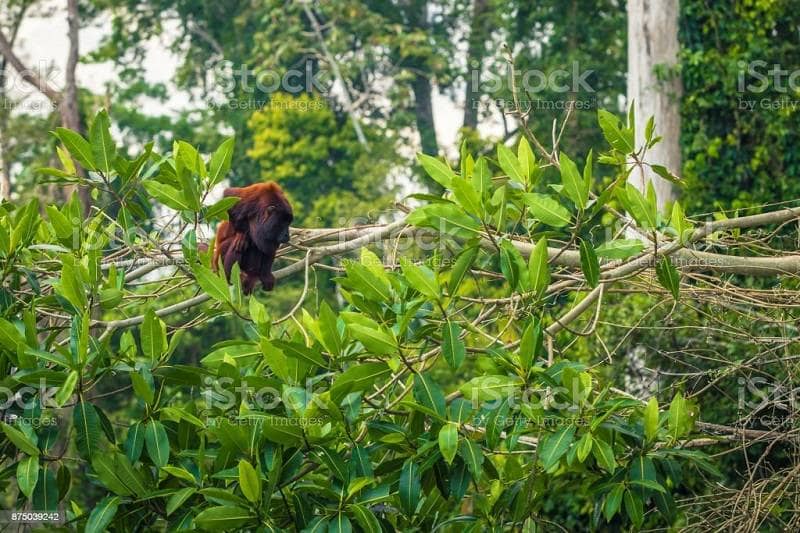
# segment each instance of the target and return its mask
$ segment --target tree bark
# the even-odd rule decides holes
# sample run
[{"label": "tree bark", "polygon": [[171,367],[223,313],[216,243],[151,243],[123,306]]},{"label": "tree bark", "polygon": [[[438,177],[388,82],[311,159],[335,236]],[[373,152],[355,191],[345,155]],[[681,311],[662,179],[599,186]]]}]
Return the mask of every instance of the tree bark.
[{"label": "tree bark", "polygon": [[482,63],[485,56],[486,46],[486,40],[488,36],[488,22],[486,18],[488,11],[488,0],[473,0],[472,15],[467,55],[467,78],[466,82],[463,127],[476,129],[478,121],[478,110],[480,102],[481,92],[480,88],[482,69]]},{"label": "tree bark", "polygon": [[[644,128],[650,116],[655,116],[656,133],[663,139],[646,153],[645,160],[649,163],[664,165],[673,173],[680,174],[681,169],[680,136],[680,99],[683,87],[677,71],[679,50],[678,31],[679,0],[628,0],[627,5],[628,29],[628,68],[627,89],[628,105],[634,104],[636,120],[636,147],[642,146],[644,142]],[[671,183],[657,175],[647,166],[631,173],[629,182],[644,192],[648,182],[653,182],[660,208],[675,198],[675,192]]]},{"label": "tree bark", "polygon": [[415,115],[417,126],[419,133],[422,152],[434,156],[438,154],[438,145],[435,128],[432,106],[432,87],[429,79],[426,74],[420,73],[416,73],[412,84],[412,88],[415,98]]}]

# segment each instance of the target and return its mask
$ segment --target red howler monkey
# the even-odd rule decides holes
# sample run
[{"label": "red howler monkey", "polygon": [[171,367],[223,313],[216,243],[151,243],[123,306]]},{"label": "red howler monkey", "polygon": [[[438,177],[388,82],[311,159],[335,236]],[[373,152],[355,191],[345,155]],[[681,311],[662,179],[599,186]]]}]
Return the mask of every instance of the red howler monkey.
[{"label": "red howler monkey", "polygon": [[274,182],[266,182],[243,187],[233,187],[225,189],[223,197],[236,196],[241,200],[228,210],[229,221],[223,221],[218,227],[212,267],[217,271],[220,258],[222,259],[224,270],[229,281],[233,264],[238,263],[240,268],[243,292],[250,295],[259,280],[266,291],[273,290],[275,279],[271,271],[275,255],[280,245],[289,241],[289,226],[293,219],[293,212],[279,185]]}]

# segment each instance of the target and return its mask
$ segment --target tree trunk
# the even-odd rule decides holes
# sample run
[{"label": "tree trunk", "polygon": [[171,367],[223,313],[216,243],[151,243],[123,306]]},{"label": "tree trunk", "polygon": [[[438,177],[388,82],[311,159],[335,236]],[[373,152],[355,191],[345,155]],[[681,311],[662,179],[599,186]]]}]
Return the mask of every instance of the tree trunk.
[{"label": "tree trunk", "polygon": [[[63,126],[78,132],[85,134],[85,129],[81,121],[78,98],[78,91],[76,79],[76,70],[79,58],[79,16],[77,0],[67,0],[67,12],[69,47],[65,76],[65,84],[59,104],[59,108],[62,119]],[[82,204],[84,215],[88,215],[91,205],[91,198],[87,187],[79,187],[78,192]],[[79,173],[85,177],[85,170],[76,164]]]},{"label": "tree trunk", "polygon": [[6,67],[6,63],[5,59],[0,59],[0,200],[6,200],[10,199],[11,190],[10,167],[6,158],[5,141],[5,131],[7,131],[8,115],[10,112],[10,107],[6,97],[6,86],[5,81]]},{"label": "tree trunk", "polygon": [[415,98],[415,113],[417,128],[419,132],[422,152],[426,154],[434,155],[438,155],[438,145],[435,128],[432,106],[432,87],[429,79],[424,73],[416,73],[412,84],[412,88]]},{"label": "tree trunk", "polygon": [[488,23],[487,19],[488,9],[488,0],[473,0],[472,15],[467,55],[467,73],[464,110],[463,127],[476,129],[478,121],[478,112],[481,94],[480,88],[482,69],[482,63],[485,56],[485,48],[488,35]]},{"label": "tree trunk", "polygon": [[[664,165],[673,173],[680,174],[681,169],[680,138],[680,99],[682,88],[680,77],[677,72],[679,48],[678,29],[679,0],[628,0],[627,6],[628,26],[628,69],[627,88],[628,106],[633,102],[636,119],[636,147],[642,146],[644,142],[644,128],[650,116],[655,116],[656,133],[664,138],[646,153],[645,159],[648,163]],[[657,195],[659,209],[675,198],[675,192],[670,182],[653,173],[649,167],[634,170],[628,181],[641,190],[645,190],[647,182],[652,181]]]}]

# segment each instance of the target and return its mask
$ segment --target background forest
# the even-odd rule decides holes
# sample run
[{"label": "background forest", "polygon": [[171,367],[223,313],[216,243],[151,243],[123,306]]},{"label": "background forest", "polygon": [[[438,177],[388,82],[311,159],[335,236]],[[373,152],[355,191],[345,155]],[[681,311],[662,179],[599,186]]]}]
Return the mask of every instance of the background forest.
[{"label": "background forest", "polygon": [[[0,485],[0,508],[51,513],[33,527],[82,531],[217,530],[367,531],[796,530],[800,527],[800,468],[797,399],[800,183],[800,12],[792,0],[546,0],[214,1],[192,0],[0,0]],[[281,185],[293,207],[292,240],[277,257],[275,291],[243,295],[236,275],[230,285],[211,265],[214,230],[228,215],[222,189],[271,180]],[[35,20],[65,30],[64,49],[43,51]],[[10,514],[0,516],[0,527],[22,527]]]}]

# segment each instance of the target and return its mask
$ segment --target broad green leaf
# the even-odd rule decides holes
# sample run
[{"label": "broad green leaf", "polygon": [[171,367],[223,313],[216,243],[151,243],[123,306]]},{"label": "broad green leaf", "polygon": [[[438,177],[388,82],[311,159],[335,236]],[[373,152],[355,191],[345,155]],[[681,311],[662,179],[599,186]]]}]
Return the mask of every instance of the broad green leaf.
[{"label": "broad green leaf", "polygon": [[231,301],[230,294],[227,282],[210,269],[201,265],[197,264],[193,266],[193,272],[200,287],[210,296],[214,299],[223,303],[227,303]]},{"label": "broad green leaf", "polygon": [[416,265],[412,262],[404,259],[400,261],[403,274],[408,281],[410,286],[425,296],[438,300],[440,293],[440,288],[435,274],[431,269],[424,265]]},{"label": "broad green leaf", "polygon": [[649,400],[643,411],[643,421],[644,433],[647,440],[652,441],[656,437],[659,425],[659,407],[657,398],[653,395]]},{"label": "broad green leaf", "polygon": [[593,439],[591,433],[587,432],[588,433],[583,434],[576,445],[577,449],[576,454],[579,461],[582,462],[588,457],[591,452],[593,445]]},{"label": "broad green leaf", "polygon": [[518,392],[523,383],[522,379],[516,376],[496,375],[486,375],[476,377],[459,387],[465,399],[472,402],[475,405],[485,402],[499,402]]},{"label": "broad green leaf", "polygon": [[670,225],[675,231],[679,242],[686,244],[691,238],[693,229],[693,225],[688,221],[680,204],[677,199],[673,204],[670,220]]},{"label": "broad green leaf", "polygon": [[92,468],[95,472],[100,480],[106,487],[119,496],[126,496],[134,494],[140,497],[144,496],[148,491],[140,473],[134,469],[130,461],[125,455],[114,452],[109,453],[100,453],[96,454],[92,461]]},{"label": "broad green leaf", "polygon": [[589,191],[576,165],[563,151],[559,156],[560,162],[560,170],[563,187],[563,192],[575,205],[578,209],[585,209]]},{"label": "broad green leaf", "polygon": [[629,489],[624,492],[623,500],[626,513],[633,524],[638,528],[643,524],[644,518],[644,514],[643,503],[641,499]]},{"label": "broad green leaf", "polygon": [[438,415],[442,419],[446,418],[446,404],[444,395],[440,387],[430,378],[422,374],[416,374],[414,377],[413,394],[415,399],[422,405],[430,409]]},{"label": "broad green leaf", "polygon": [[542,237],[532,249],[529,259],[528,269],[530,288],[537,297],[542,297],[550,283],[550,274],[548,264],[548,250],[546,237]]},{"label": "broad green leaf", "polygon": [[110,133],[110,121],[106,110],[101,110],[95,117],[89,132],[89,136],[94,161],[98,171],[106,173],[113,169],[113,164],[117,154],[116,147]]},{"label": "broad green leaf", "polygon": [[144,355],[152,360],[158,359],[164,352],[167,346],[166,325],[161,319],[157,317],[153,309],[149,308],[145,313],[143,322],[140,327],[140,338],[142,351]]},{"label": "broad green leaf", "polygon": [[365,533],[382,533],[382,529],[380,523],[377,518],[368,507],[360,504],[350,504],[347,508],[348,510],[362,528]]},{"label": "broad green leaf", "polygon": [[616,240],[607,241],[600,245],[595,250],[597,256],[609,259],[623,260],[638,254],[644,249],[644,245],[639,239],[614,239]]},{"label": "broad green leaf", "polygon": [[525,184],[527,180],[521,164],[517,157],[510,148],[501,143],[497,144],[497,152],[498,162],[503,172],[513,181],[521,184]]},{"label": "broad green leaf", "polygon": [[471,440],[465,438],[460,440],[458,451],[460,456],[466,464],[468,469],[476,483],[480,480],[483,469],[484,456],[479,445]]},{"label": "broad green leaf", "polygon": [[251,515],[249,511],[243,508],[236,506],[229,506],[225,505],[208,508],[197,515],[194,519],[194,523],[201,528],[211,531],[227,531],[234,530],[251,520]]},{"label": "broad green leaf", "polygon": [[421,487],[419,467],[414,463],[413,459],[408,459],[402,466],[399,482],[399,494],[401,506],[405,513],[410,516],[414,514],[420,498]]},{"label": "broad green leaf", "polygon": [[438,434],[438,444],[442,455],[448,464],[452,464],[458,450],[458,429],[456,425],[452,423],[448,423],[443,425]]},{"label": "broad green leaf", "polygon": [[537,193],[527,193],[523,195],[523,199],[533,215],[535,217],[543,223],[558,228],[565,226],[570,222],[571,215],[569,211],[557,201],[549,196]]},{"label": "broad green leaf", "polygon": [[143,186],[148,193],[166,206],[178,211],[188,211],[192,210],[192,204],[186,199],[181,191],[174,187],[151,179],[143,182]]},{"label": "broad green leaf", "polygon": [[78,371],[72,370],[67,375],[64,382],[59,389],[54,398],[55,402],[58,407],[62,407],[72,395],[78,380]]},{"label": "broad green leaf", "polygon": [[223,141],[214,153],[211,158],[209,166],[209,185],[212,186],[222,181],[230,170],[235,141],[234,137],[230,137]]},{"label": "broad green leaf", "polygon": [[353,365],[336,377],[333,382],[331,389],[331,398],[338,404],[348,393],[363,391],[369,388],[378,380],[391,374],[391,369],[384,363],[362,363]]},{"label": "broad green leaf", "polygon": [[124,447],[126,455],[131,462],[134,462],[138,460],[144,445],[144,425],[140,422],[136,422],[129,428]]},{"label": "broad green leaf", "polygon": [[635,150],[633,132],[621,128],[619,118],[615,115],[603,109],[598,109],[598,121],[604,136],[609,144],[615,149],[625,154],[630,154]]},{"label": "broad green leaf", "polygon": [[192,487],[188,487],[179,490],[170,496],[171,497],[167,500],[166,509],[166,513],[168,517],[176,510],[182,507],[186,500],[196,493],[196,489]]},{"label": "broad green leaf", "polygon": [[397,353],[398,348],[398,344],[392,332],[383,326],[380,326],[374,329],[365,325],[353,323],[349,323],[347,327],[352,337],[361,342],[368,351],[377,355],[385,355]]},{"label": "broad green leaf", "polygon": [[85,529],[85,533],[100,533],[104,532],[113,519],[118,509],[120,501],[119,496],[108,496],[95,505],[87,521]]},{"label": "broad green leaf", "polygon": [[388,279],[378,276],[365,265],[348,260],[345,264],[345,270],[347,275],[346,284],[362,293],[368,299],[379,302],[391,301],[391,286]]},{"label": "broad green leaf", "polygon": [[57,510],[58,500],[58,488],[56,478],[52,471],[47,468],[41,468],[38,480],[31,499],[32,503],[31,508],[40,511],[53,511]]},{"label": "broad green leaf", "polygon": [[697,407],[695,403],[684,398],[682,394],[679,392],[675,394],[670,406],[668,413],[668,425],[670,436],[675,440],[690,433],[693,429],[695,420],[697,417]]},{"label": "broad green leaf", "polygon": [[461,330],[457,322],[446,320],[442,329],[442,355],[452,369],[457,370],[465,360],[466,350],[464,343],[460,338]]},{"label": "broad green leaf", "polygon": [[0,345],[6,350],[15,354],[21,349],[25,349],[26,343],[26,339],[12,323],[0,317]]},{"label": "broad green leaf", "polygon": [[582,271],[586,280],[590,287],[594,288],[598,286],[600,277],[600,267],[598,258],[593,247],[588,241],[581,238],[579,248],[580,258]]},{"label": "broad green leaf", "polygon": [[448,293],[453,296],[457,291],[462,282],[471,268],[478,254],[479,249],[476,245],[472,247],[467,248],[461,252],[452,267],[448,284]]},{"label": "broad green leaf", "polygon": [[607,442],[604,439],[596,437],[593,444],[592,453],[598,465],[603,469],[612,474],[616,467],[616,462],[612,446]]},{"label": "broad green leaf", "polygon": [[40,468],[39,459],[38,455],[27,457],[19,462],[17,466],[16,475],[17,483],[20,490],[29,500],[31,498],[38,481]]},{"label": "broad green leaf", "polygon": [[445,236],[464,238],[472,238],[479,234],[482,229],[480,224],[475,218],[470,216],[459,207],[453,204],[436,203],[423,206],[416,209],[405,218],[408,223],[419,227],[428,227],[440,232]]},{"label": "broad green leaf", "polygon": [[629,182],[625,189],[619,189],[617,194],[627,196],[627,202],[625,206],[642,229],[647,230],[654,230],[657,226],[657,207],[656,203],[649,200],[634,186]]},{"label": "broad green leaf", "polygon": [[543,443],[541,443],[538,449],[538,454],[545,470],[549,470],[558,464],[561,457],[566,453],[573,441],[576,430],[575,426],[571,425],[562,428],[555,433],[547,437]]},{"label": "broad green leaf", "polygon": [[249,501],[255,503],[259,501],[261,497],[261,479],[256,470],[248,461],[241,459],[238,466],[239,482],[242,492]]},{"label": "broad green leaf", "polygon": [[55,129],[55,134],[63,144],[72,157],[82,166],[87,170],[92,171],[96,170],[92,147],[90,143],[78,133],[68,129],[59,127]]},{"label": "broad green leaf", "polygon": [[100,421],[94,406],[81,400],[74,408],[73,413],[73,423],[76,434],[76,445],[82,457],[89,459],[98,451],[98,446],[100,439]]},{"label": "broad green leaf", "polygon": [[543,338],[541,321],[533,317],[524,330],[520,342],[520,346],[518,351],[520,364],[523,370],[527,372],[531,369],[537,355],[541,354],[543,347]]},{"label": "broad green leaf", "polygon": [[146,450],[148,455],[154,464],[159,467],[163,467],[168,464],[170,455],[169,442],[166,430],[162,423],[157,420],[152,419],[146,423],[145,428],[144,437]]},{"label": "broad green leaf", "polygon": [[521,170],[526,178],[526,183],[530,183],[532,177],[536,168],[535,156],[526,138],[523,135],[520,139],[518,146],[517,155],[520,165]]},{"label": "broad green leaf", "polygon": [[610,522],[619,510],[622,503],[623,494],[625,491],[625,486],[621,483],[615,485],[607,495],[604,505],[603,511],[606,521]]},{"label": "broad green leaf", "polygon": [[473,187],[472,183],[466,179],[455,177],[451,183],[451,188],[458,203],[468,212],[479,217],[483,217],[483,205],[478,193]]},{"label": "broad green leaf", "polygon": [[671,262],[668,256],[663,256],[656,265],[656,274],[658,279],[662,286],[669,290],[675,300],[678,301],[680,294],[680,274],[676,268]]},{"label": "broad green leaf", "polygon": [[445,188],[450,188],[452,180],[456,177],[452,169],[444,162],[437,158],[424,154],[418,154],[418,159],[420,163],[431,178]]}]

